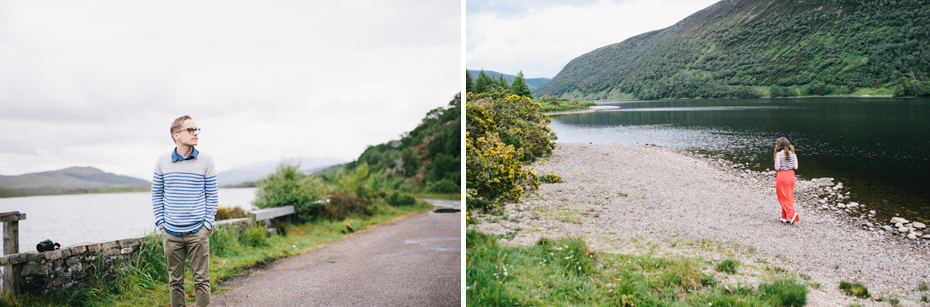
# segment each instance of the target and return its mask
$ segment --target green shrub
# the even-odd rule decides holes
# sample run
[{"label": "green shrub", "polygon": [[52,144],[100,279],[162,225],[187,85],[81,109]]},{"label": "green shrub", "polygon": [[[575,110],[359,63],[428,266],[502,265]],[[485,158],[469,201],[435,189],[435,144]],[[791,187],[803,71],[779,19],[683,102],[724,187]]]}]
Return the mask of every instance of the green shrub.
[{"label": "green shrub", "polygon": [[741,264],[737,261],[729,259],[726,259],[716,266],[715,270],[719,272],[724,272],[730,274],[736,274],[737,272],[737,267]]},{"label": "green shrub", "polygon": [[254,205],[259,208],[269,208],[287,206],[294,206],[298,222],[303,223],[315,220],[321,217],[324,205],[315,201],[320,200],[330,189],[322,179],[313,175],[308,176],[303,174],[296,165],[289,165],[281,164],[276,171],[259,181]]},{"label": "green shrub", "polygon": [[324,209],[324,216],[328,219],[336,221],[341,221],[351,215],[362,217],[366,217],[372,214],[368,201],[350,194],[342,192],[334,192],[329,195],[330,202],[326,203]]},{"label": "green shrub", "polygon": [[340,169],[337,173],[334,180],[341,191],[348,193],[367,200],[373,200],[378,197],[378,193],[383,187],[384,182],[378,179],[382,175],[372,176],[369,171],[369,166],[367,162],[364,162],[357,166],[354,170],[347,173],[344,169]]},{"label": "green shrub", "polygon": [[252,225],[254,226],[247,227],[239,238],[240,244],[244,246],[255,247],[265,247],[269,246],[269,243],[267,237],[269,234],[268,228],[263,225]]},{"label": "green shrub", "polygon": [[[433,181],[447,180],[451,182],[459,182],[461,177],[460,173],[461,169],[460,157],[456,156],[439,153],[432,162],[431,166],[432,170],[430,179]],[[456,142],[458,142],[459,138],[455,138]],[[460,147],[456,146],[459,151]],[[429,144],[432,145],[433,141]]]},{"label": "green shrub", "polygon": [[216,229],[210,236],[210,252],[211,256],[215,256],[224,257],[230,255],[234,255],[239,252],[240,249],[239,234],[237,229],[226,227],[228,228]]},{"label": "green shrub", "polygon": [[562,178],[559,175],[555,174],[546,174],[539,178],[540,182],[549,183],[559,183],[563,182]]},{"label": "green shrub", "polygon": [[414,197],[407,195],[402,195],[398,192],[394,192],[389,196],[387,197],[386,201],[389,205],[397,207],[402,206],[410,206],[416,204],[416,200]]},{"label": "green shrub", "polygon": [[870,295],[866,287],[860,283],[850,283],[845,281],[841,281],[839,287],[842,291],[848,295],[863,298],[869,298]]},{"label": "green shrub", "polygon": [[918,286],[918,290],[921,291],[926,291],[930,290],[930,287],[928,287],[928,283],[926,282],[921,282]]},{"label": "green shrub", "polygon": [[434,193],[452,194],[457,193],[461,193],[461,188],[456,183],[451,180],[447,179],[443,179],[436,182],[430,183],[427,188],[427,192]]}]

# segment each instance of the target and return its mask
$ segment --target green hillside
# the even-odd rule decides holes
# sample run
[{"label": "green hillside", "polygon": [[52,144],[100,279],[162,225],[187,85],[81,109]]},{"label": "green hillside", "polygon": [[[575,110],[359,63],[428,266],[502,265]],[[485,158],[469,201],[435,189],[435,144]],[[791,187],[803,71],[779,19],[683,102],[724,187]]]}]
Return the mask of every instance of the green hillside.
[{"label": "green hillside", "polygon": [[387,188],[400,192],[460,193],[461,171],[461,98],[459,93],[445,106],[436,108],[428,112],[417,127],[401,136],[400,140],[394,140],[381,144],[370,146],[354,161],[318,172],[323,175],[333,174],[342,169],[346,172],[351,173],[361,166],[366,165],[367,170],[383,179]]},{"label": "green hillside", "polygon": [[668,28],[641,34],[616,44],[605,46],[573,59],[558,75],[534,92],[537,97],[550,96],[573,99],[630,99],[746,97],[768,96],[772,92],[779,96],[812,95],[845,95],[882,92],[889,94],[897,88],[896,95],[927,95],[930,61],[930,2],[923,0],[811,0],[807,1],[787,0],[752,1],[748,0],[724,0],[694,14]]}]

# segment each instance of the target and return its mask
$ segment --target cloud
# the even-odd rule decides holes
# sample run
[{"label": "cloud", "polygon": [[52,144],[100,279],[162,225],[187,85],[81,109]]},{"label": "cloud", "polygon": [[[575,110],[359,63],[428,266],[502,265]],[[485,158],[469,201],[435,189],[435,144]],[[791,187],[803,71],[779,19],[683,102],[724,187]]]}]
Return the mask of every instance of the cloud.
[{"label": "cloud", "polygon": [[553,77],[572,59],[600,47],[620,42],[630,37],[646,32],[668,27],[688,16],[716,2],[711,0],[665,0],[583,1],[578,3],[565,1],[545,1],[536,6],[536,2],[518,1],[495,1],[483,0],[476,3],[468,2],[466,18],[466,64],[469,69],[484,69],[513,74],[522,70],[527,77]]},{"label": "cloud", "polygon": [[105,171],[148,179],[155,156],[174,148],[166,130],[176,116],[190,114],[204,130],[200,148],[214,157],[220,170],[286,156],[330,157],[353,161],[366,146],[386,142],[415,127],[429,110],[447,104],[461,88],[461,5],[456,1],[278,1],[273,3],[244,1],[171,1],[149,2],[96,1],[0,2],[0,130],[0,175],[42,171],[78,165],[102,167]]},{"label": "cloud", "polygon": [[[485,14],[494,15],[495,17],[516,18],[552,9],[556,7],[563,6],[579,7],[580,8],[589,7],[604,2],[601,0],[577,0],[568,2],[564,0],[541,0],[537,1],[523,0],[502,1],[494,0],[470,0],[466,2],[468,15],[480,15]],[[606,2],[616,4],[620,4],[628,0],[615,0]]]}]

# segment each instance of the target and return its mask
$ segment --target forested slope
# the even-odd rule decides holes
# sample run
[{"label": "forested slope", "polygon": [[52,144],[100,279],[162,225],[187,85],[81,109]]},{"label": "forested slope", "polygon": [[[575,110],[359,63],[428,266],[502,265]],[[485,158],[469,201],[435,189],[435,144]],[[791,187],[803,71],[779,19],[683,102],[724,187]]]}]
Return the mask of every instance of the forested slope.
[{"label": "forested slope", "polygon": [[799,95],[849,94],[861,88],[897,88],[899,95],[926,95],[928,74],[930,67],[930,0],[812,0],[808,1],[786,0],[723,0],[682,20],[669,28],[646,33],[597,49],[572,60],[561,72],[533,93],[538,97],[549,96],[576,99],[639,99],[717,97],[756,97],[774,91],[786,91],[785,96]]},{"label": "forested slope", "polygon": [[368,147],[356,160],[342,166],[350,173],[364,164],[367,170],[386,180],[387,188],[400,191],[420,191],[444,193],[459,193],[461,177],[461,95],[457,94],[445,107],[438,107],[428,112],[417,127],[402,135],[400,139]]}]

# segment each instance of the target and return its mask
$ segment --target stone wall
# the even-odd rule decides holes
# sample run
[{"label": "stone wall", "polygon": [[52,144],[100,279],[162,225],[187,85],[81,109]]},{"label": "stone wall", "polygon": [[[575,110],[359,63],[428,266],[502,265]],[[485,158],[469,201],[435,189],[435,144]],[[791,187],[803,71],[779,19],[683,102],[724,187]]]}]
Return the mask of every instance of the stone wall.
[{"label": "stone wall", "polygon": [[[0,265],[5,266],[10,265],[17,274],[14,289],[21,293],[46,294],[54,294],[81,286],[91,281],[95,273],[107,280],[113,280],[131,265],[137,262],[145,237],[63,247],[58,250],[40,253],[36,252],[21,253],[0,257]],[[250,218],[219,221],[216,226],[220,229],[230,227],[238,229],[240,233],[249,225]]]}]

